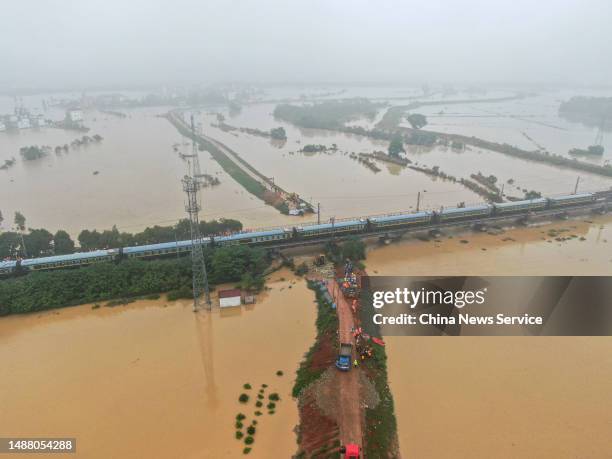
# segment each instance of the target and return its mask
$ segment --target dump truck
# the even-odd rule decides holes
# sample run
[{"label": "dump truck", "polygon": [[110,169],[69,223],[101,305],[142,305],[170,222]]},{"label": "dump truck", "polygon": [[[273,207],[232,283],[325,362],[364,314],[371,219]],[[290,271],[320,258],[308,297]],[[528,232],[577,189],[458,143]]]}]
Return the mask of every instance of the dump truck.
[{"label": "dump truck", "polygon": [[348,371],[351,369],[352,349],[352,344],[348,343],[340,343],[340,350],[338,356],[336,360],[336,366],[339,370],[344,371]]}]

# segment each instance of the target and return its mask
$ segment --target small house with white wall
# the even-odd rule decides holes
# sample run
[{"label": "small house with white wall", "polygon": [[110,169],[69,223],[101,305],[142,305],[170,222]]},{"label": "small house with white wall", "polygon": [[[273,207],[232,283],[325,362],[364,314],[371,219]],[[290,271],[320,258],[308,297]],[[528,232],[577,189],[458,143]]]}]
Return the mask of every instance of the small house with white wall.
[{"label": "small house with white wall", "polygon": [[241,305],[241,289],[230,289],[226,290],[219,290],[219,303],[221,308],[230,307],[235,307]]}]

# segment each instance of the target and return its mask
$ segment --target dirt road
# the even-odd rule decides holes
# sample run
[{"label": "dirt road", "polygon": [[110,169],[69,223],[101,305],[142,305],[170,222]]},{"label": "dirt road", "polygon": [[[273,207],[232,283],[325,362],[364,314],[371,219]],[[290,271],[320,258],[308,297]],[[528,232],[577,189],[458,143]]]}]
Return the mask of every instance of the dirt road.
[{"label": "dirt road", "polygon": [[[340,403],[340,407],[338,415],[338,422],[340,429],[340,434],[342,445],[353,443],[363,446],[363,427],[364,423],[360,381],[359,368],[354,368],[349,371],[338,375],[338,387]],[[339,334],[340,342],[347,343],[351,343],[355,346],[354,338],[352,332],[354,325],[353,316],[350,305],[342,294],[338,285],[335,280],[329,280],[328,285],[328,289],[333,298],[337,306],[337,311],[339,319]]]}]

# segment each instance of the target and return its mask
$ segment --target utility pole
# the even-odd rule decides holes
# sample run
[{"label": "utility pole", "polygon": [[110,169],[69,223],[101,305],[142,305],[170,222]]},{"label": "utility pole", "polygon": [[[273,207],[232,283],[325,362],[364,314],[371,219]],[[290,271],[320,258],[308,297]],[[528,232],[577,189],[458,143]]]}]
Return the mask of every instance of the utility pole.
[{"label": "utility pole", "polygon": [[317,206],[317,224],[320,224],[320,204],[318,201]]},{"label": "utility pole", "polygon": [[574,193],[572,194],[577,194],[577,192],[580,180],[580,176],[578,176],[576,182],[574,190]]},{"label": "utility pole", "polygon": [[199,202],[199,192],[201,188],[201,174],[196,143],[196,134],[193,113],[191,119],[192,141],[192,154],[186,156],[193,160],[192,164],[188,159],[188,174],[182,179],[183,189],[187,197],[185,208],[188,214],[190,222],[191,248],[192,268],[192,281],[194,304],[194,311],[198,310],[200,306],[201,298],[204,295],[207,306],[209,310],[212,308],[207,275],[200,231],[199,212],[201,209]]},{"label": "utility pole", "polygon": [[419,190],[417,197],[417,200],[416,211],[419,212],[420,205],[420,201],[421,193]]},{"label": "utility pole", "polygon": [[502,184],[499,197],[503,200],[504,190],[505,183],[502,183]]}]

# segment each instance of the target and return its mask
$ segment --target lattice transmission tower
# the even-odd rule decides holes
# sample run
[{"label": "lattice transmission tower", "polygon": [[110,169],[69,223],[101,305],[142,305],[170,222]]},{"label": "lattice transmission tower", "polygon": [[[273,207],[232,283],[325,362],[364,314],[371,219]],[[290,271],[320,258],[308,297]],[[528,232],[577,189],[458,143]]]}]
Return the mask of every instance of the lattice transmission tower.
[{"label": "lattice transmission tower", "polygon": [[185,208],[188,214],[190,222],[191,246],[192,270],[192,281],[194,304],[194,311],[198,310],[201,306],[203,297],[208,309],[211,309],[211,303],[205,262],[199,223],[199,212],[201,208],[199,197],[199,192],[201,188],[201,175],[197,149],[193,115],[191,115],[192,141],[192,154],[184,156],[189,158],[188,163],[188,174],[182,179],[183,189],[187,197]]}]

